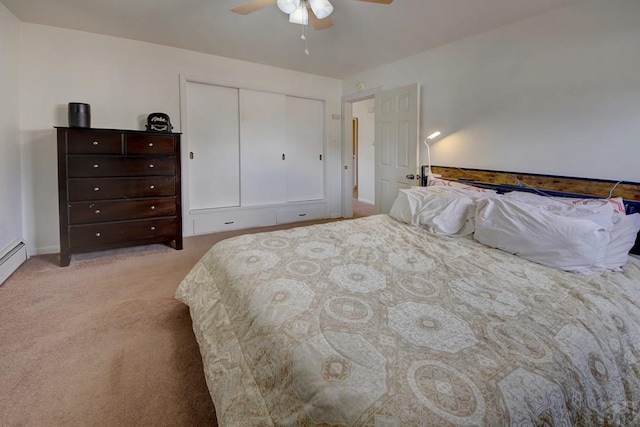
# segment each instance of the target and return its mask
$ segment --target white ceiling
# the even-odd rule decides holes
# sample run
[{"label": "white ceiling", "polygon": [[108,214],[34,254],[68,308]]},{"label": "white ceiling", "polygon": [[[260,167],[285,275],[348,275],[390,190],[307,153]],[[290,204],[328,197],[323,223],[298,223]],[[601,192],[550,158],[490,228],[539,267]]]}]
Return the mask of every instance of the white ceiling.
[{"label": "white ceiling", "polygon": [[192,50],[341,79],[352,75],[423,51],[526,18],[551,11],[584,0],[396,0],[389,6],[349,0],[331,0],[335,8],[332,18],[335,26],[323,31],[309,30],[308,40],[310,56],[304,54],[304,43],[300,38],[302,26],[288,23],[287,17],[274,5],[245,16],[231,13],[229,9],[244,3],[244,0],[0,0],[5,6],[23,22],[42,24],[122,37]]}]

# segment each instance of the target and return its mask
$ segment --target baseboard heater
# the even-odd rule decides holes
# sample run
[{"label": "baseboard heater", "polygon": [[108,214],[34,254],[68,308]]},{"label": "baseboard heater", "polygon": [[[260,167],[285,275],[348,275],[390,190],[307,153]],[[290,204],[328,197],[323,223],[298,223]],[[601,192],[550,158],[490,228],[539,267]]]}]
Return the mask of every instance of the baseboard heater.
[{"label": "baseboard heater", "polygon": [[0,261],[0,285],[2,285],[7,278],[27,259],[26,245],[22,241],[18,241],[8,249],[8,250],[1,254]]}]

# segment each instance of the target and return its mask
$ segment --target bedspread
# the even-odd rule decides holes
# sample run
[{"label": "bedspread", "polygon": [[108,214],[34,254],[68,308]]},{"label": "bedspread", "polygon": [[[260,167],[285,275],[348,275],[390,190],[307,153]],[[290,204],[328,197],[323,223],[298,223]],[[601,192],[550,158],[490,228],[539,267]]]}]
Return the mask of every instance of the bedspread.
[{"label": "bedspread", "polygon": [[599,426],[640,424],[640,261],[632,258],[621,273],[604,272],[587,277],[550,269],[468,239],[437,236],[382,215],[372,217],[237,237],[217,243],[195,266],[177,289],[176,297],[190,306],[194,331],[202,353],[206,378],[221,426],[294,425],[402,426],[503,425]]}]

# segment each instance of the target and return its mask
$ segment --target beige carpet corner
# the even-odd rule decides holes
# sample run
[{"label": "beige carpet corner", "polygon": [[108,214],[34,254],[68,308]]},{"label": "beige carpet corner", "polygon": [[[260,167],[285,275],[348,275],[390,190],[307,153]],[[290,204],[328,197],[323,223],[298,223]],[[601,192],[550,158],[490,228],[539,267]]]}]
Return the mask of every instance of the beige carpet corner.
[{"label": "beige carpet corner", "polygon": [[70,267],[59,268],[57,254],[30,258],[0,288],[0,426],[51,426],[62,425],[85,426],[195,426],[216,425],[215,411],[206,386],[200,353],[193,333],[188,307],[173,298],[179,283],[201,256],[217,241],[239,234],[310,224],[306,223],[185,238],[184,250],[178,251],[159,245],[73,256]]}]

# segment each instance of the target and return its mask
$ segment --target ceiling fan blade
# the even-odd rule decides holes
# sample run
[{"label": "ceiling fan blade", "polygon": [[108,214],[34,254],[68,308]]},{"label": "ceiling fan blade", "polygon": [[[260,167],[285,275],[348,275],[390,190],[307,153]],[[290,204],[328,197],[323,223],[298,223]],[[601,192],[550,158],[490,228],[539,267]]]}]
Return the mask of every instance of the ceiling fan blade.
[{"label": "ceiling fan blade", "polygon": [[231,9],[232,12],[240,14],[245,15],[252,13],[268,6],[275,4],[277,0],[251,0],[251,1]]},{"label": "ceiling fan blade", "polygon": [[315,30],[323,30],[331,27],[334,25],[332,20],[330,16],[321,20],[317,18],[313,12],[309,11],[309,20],[311,24]]},{"label": "ceiling fan blade", "polygon": [[367,2],[371,3],[384,4],[390,4],[394,1],[392,0],[354,0],[356,1]]}]

